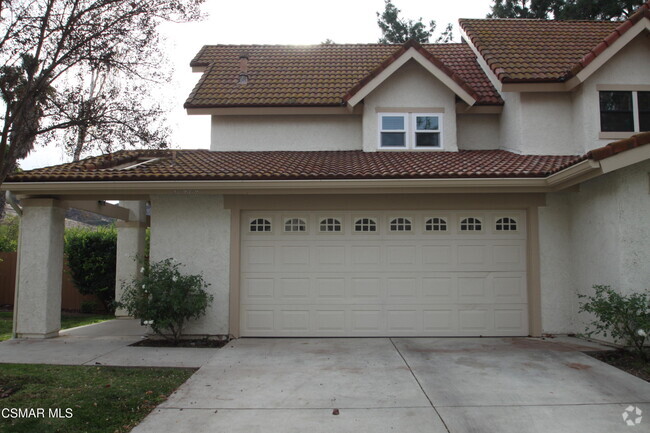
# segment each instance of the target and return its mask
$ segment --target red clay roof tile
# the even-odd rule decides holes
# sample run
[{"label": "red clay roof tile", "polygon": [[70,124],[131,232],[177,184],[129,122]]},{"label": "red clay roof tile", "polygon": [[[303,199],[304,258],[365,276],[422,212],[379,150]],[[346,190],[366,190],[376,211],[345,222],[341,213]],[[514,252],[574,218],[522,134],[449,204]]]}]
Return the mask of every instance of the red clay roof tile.
[{"label": "red clay roof tile", "polygon": [[[185,103],[185,108],[200,108],[246,106],[344,106],[346,94],[385,62],[404,51],[404,45],[360,44],[334,44],[330,45],[302,46],[239,45],[218,45],[204,46],[191,62],[191,66],[207,68]],[[500,105],[504,102],[476,61],[476,56],[466,43],[453,44],[425,44],[421,46],[448,75],[456,77],[455,81],[477,97],[477,105]],[[239,84],[240,65],[239,58],[242,53],[248,54],[248,84]]]},{"label": "red clay roof tile", "polygon": [[[500,150],[473,150],[454,152],[374,152],[352,151],[298,151],[220,152],[204,150],[167,150],[163,151],[142,150],[138,151],[121,151],[111,155],[92,158],[77,162],[23,172],[9,177],[6,182],[69,181],[195,180],[286,180],[333,179],[389,179],[454,178],[544,177],[585,159],[581,156],[523,155]],[[150,162],[131,168],[124,168],[130,162],[132,166],[143,160],[156,158]]]},{"label": "red clay roof tile", "polygon": [[571,78],[590,63],[635,24],[644,18],[650,19],[650,1],[647,1],[625,22],[607,21],[566,21],[515,19],[463,19],[459,20],[462,29],[501,82],[562,82]]}]

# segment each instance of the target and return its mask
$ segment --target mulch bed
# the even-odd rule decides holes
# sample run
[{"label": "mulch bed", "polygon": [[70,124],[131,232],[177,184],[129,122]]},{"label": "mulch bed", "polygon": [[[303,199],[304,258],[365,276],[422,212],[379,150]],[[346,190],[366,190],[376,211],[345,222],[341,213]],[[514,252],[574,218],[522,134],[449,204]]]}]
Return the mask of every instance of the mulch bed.
[{"label": "mulch bed", "polygon": [[220,348],[224,346],[228,343],[228,340],[202,339],[186,339],[182,340],[176,344],[172,341],[161,339],[151,339],[147,338],[132,344],[129,346],[152,347],[171,347],[194,348]]},{"label": "mulch bed", "polygon": [[586,354],[638,377],[649,382],[650,382],[650,362],[645,363],[634,353],[624,350],[616,350],[612,351],[586,352]]}]

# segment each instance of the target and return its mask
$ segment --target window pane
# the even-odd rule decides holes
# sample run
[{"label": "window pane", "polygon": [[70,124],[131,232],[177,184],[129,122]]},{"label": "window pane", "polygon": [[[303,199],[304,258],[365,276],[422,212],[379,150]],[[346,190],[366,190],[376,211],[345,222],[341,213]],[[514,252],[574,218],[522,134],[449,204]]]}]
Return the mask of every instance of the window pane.
[{"label": "window pane", "polygon": [[405,147],[405,133],[381,133],[381,147]]},{"label": "window pane", "polygon": [[600,109],[604,112],[623,112],[632,111],[632,92],[628,91],[605,91],[600,93]]},{"label": "window pane", "polygon": [[607,113],[601,112],[601,131],[605,132],[612,131],[634,131],[633,116],[632,112],[628,113]]},{"label": "window pane", "polygon": [[439,133],[416,133],[416,147],[433,148],[440,147],[439,138]]},{"label": "window pane", "polygon": [[416,116],[416,130],[439,130],[439,118],[436,116]]},{"label": "window pane", "polygon": [[600,99],[600,109],[601,131],[633,131],[634,127],[632,107],[632,92],[626,91],[605,91],[599,93]]},{"label": "window pane", "polygon": [[639,123],[640,131],[650,131],[650,92],[638,92],[639,119]]},{"label": "window pane", "polygon": [[382,116],[382,130],[405,130],[404,123],[404,116]]}]

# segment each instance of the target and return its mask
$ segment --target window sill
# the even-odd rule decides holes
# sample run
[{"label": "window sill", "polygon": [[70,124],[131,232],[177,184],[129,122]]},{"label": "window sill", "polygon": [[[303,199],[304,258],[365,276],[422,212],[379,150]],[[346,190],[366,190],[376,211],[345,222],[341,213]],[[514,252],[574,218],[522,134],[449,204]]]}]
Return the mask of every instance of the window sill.
[{"label": "window sill", "polygon": [[600,132],[599,135],[599,139],[625,139],[630,137],[633,135],[638,134],[638,132],[630,131],[625,131],[621,132]]},{"label": "window sill", "polygon": [[415,148],[417,149],[409,148],[378,148],[377,151],[382,152],[436,152],[445,151],[445,149],[443,148]]}]

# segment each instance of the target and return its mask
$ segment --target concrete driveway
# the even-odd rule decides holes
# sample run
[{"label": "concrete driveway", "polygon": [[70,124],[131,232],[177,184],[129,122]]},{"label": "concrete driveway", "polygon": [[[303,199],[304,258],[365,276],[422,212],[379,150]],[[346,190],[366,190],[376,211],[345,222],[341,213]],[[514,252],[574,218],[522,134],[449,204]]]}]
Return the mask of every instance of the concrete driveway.
[{"label": "concrete driveway", "polygon": [[[579,352],[586,349],[579,340],[547,341],[532,339],[477,339],[379,338],[375,339],[239,339],[224,347],[175,393],[132,431],[137,433],[152,432],[310,432],[429,432],[478,432],[482,433],[533,432],[615,432],[650,431],[650,384]],[[626,426],[622,414],[630,404],[645,412],[643,419],[634,428]]]}]

